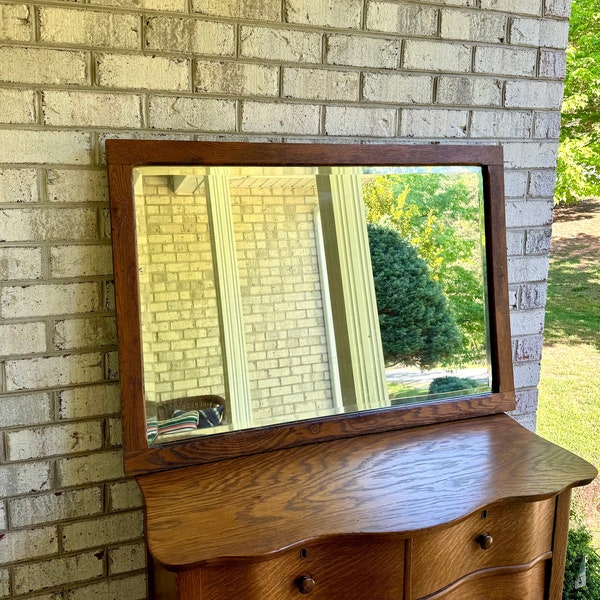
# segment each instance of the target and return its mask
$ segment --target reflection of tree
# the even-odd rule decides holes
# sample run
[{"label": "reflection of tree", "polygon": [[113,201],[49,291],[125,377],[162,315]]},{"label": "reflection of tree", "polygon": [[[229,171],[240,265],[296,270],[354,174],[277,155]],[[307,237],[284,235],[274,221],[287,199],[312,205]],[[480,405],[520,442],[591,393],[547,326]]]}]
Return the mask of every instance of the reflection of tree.
[{"label": "reflection of tree", "polygon": [[449,305],[450,310],[462,334],[463,344],[453,357],[453,362],[466,362],[481,359],[485,353],[485,326],[482,267],[480,252],[481,237],[480,233],[479,178],[477,173],[438,173],[432,172],[376,176],[363,190],[368,223],[385,223],[394,229],[415,248],[417,253],[428,265],[432,278],[440,283]]},{"label": "reflection of tree", "polygon": [[391,227],[378,224],[367,224],[384,358],[387,365],[400,363],[430,367],[453,356],[461,344],[461,335],[449,310],[441,285],[432,279],[427,263],[418,256],[416,250]]}]

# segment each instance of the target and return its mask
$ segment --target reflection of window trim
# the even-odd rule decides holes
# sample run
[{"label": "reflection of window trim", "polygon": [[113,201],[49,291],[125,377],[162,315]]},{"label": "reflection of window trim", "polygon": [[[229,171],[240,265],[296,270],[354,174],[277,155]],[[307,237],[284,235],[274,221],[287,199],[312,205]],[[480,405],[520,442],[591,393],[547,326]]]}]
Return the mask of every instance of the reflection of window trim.
[{"label": "reflection of window trim", "polygon": [[377,309],[361,185],[362,167],[339,167],[320,167],[316,177],[330,292],[332,301],[332,312],[343,398],[347,408],[357,410],[388,406],[388,396]]},{"label": "reflection of window trim", "polygon": [[331,303],[331,298],[329,286],[321,217],[319,206],[317,203],[314,213],[315,241],[316,240],[317,259],[319,267],[319,273],[321,288],[321,296],[323,308],[324,326],[326,335],[331,388],[333,404],[336,412],[342,412],[344,408],[342,396],[342,391],[338,366],[338,359],[336,346]]},{"label": "reflection of window trim", "polygon": [[228,167],[211,167],[204,178],[210,231],[220,327],[226,397],[228,400],[230,413],[229,420],[240,428],[252,426],[252,406],[249,381],[242,304],[229,189]]}]

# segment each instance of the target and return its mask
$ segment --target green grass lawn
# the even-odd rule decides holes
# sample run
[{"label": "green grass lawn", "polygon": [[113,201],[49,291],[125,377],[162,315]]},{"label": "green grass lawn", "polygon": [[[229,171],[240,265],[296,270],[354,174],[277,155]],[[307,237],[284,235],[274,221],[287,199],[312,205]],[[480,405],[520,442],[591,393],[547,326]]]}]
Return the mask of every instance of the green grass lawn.
[{"label": "green grass lawn", "polygon": [[[571,208],[557,211],[553,232],[553,246],[551,255],[541,380],[539,388],[539,403],[537,419],[537,430],[540,435],[580,455],[598,467],[600,466],[600,198]],[[596,546],[600,548],[600,484],[597,479],[591,486],[576,491],[574,496],[575,504],[585,513],[586,521],[594,536]]]}]

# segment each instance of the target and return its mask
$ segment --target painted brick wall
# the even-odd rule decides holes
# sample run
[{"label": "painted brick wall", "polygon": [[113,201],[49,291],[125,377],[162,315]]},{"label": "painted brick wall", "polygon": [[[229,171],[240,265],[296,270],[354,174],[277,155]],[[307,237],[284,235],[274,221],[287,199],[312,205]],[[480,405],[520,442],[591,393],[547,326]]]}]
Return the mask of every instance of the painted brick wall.
[{"label": "painted brick wall", "polygon": [[146,0],[88,0],[85,4],[58,0],[0,3],[0,426],[0,598],[59,600],[145,598],[141,501],[136,485],[122,477],[118,385],[104,146],[107,137],[344,142],[415,141],[501,143],[505,148],[510,285],[519,420],[533,428],[535,423],[561,95],[570,0]]}]

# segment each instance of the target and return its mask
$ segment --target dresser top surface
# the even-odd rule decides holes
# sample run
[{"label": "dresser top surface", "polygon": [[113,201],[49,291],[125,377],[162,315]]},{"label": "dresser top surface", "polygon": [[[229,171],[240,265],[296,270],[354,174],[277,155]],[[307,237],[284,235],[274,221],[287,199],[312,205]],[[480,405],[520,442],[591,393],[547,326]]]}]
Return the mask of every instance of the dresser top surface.
[{"label": "dresser top surface", "polygon": [[137,477],[146,503],[148,544],[154,557],[169,569],[179,569],[226,560],[257,560],[309,541],[340,535],[375,535],[423,531],[456,521],[486,505],[506,499],[543,499],[574,486],[586,484],[596,476],[596,469],[584,460],[528,431],[505,414],[363,436],[277,451]]}]

